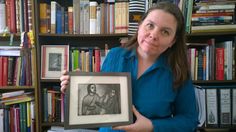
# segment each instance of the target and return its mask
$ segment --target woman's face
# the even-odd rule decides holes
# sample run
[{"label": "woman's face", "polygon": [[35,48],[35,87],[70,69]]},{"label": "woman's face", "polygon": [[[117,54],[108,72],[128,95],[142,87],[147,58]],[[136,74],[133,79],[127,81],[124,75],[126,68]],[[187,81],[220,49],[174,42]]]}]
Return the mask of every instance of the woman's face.
[{"label": "woman's face", "polygon": [[138,47],[138,53],[147,55],[157,57],[167,49],[172,46],[175,42],[175,35],[177,27],[177,22],[174,16],[168,13],[161,10],[152,10],[140,25],[138,31],[138,36],[137,38],[139,46]]}]

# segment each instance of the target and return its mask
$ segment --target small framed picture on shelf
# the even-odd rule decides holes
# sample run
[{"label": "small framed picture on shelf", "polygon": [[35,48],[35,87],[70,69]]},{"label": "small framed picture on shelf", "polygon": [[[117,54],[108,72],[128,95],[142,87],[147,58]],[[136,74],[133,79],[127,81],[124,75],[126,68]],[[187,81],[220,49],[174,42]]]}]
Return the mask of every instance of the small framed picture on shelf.
[{"label": "small framed picture on shelf", "polygon": [[69,45],[42,45],[41,48],[41,79],[59,79],[60,75],[61,77],[61,72],[64,70],[68,70],[69,68]]},{"label": "small framed picture on shelf", "polygon": [[64,125],[65,129],[86,128],[95,128],[103,126],[112,126],[127,125],[133,123],[132,104],[132,97],[131,82],[131,78],[129,73],[113,73],[108,72],[104,73],[100,72],[70,72],[70,81],[68,87],[66,91],[65,114],[65,120]]}]

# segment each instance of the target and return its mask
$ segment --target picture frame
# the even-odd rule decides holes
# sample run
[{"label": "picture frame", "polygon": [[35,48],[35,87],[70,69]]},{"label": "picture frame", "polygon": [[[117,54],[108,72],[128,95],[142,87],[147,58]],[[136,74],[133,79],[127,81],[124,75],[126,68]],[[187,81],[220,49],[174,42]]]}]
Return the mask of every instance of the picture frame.
[{"label": "picture frame", "polygon": [[41,56],[42,54],[41,61],[41,79],[59,79],[60,75],[61,77],[61,72],[64,70],[69,70],[69,45],[42,45],[41,48]]},{"label": "picture frame", "polygon": [[65,112],[64,125],[65,129],[90,128],[95,128],[105,126],[114,126],[127,125],[133,123],[132,104],[132,95],[131,80],[130,73],[121,72],[117,73],[109,72],[69,72],[70,77],[70,81],[66,93]]}]

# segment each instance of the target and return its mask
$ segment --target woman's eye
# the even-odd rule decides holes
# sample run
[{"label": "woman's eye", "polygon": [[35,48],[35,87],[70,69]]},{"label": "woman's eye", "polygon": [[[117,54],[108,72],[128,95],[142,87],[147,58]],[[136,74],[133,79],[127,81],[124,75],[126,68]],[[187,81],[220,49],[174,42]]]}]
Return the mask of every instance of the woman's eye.
[{"label": "woman's eye", "polygon": [[168,36],[170,33],[168,31],[164,30],[162,32],[163,35]]},{"label": "woman's eye", "polygon": [[153,29],[154,27],[154,25],[150,23],[148,23],[147,26],[148,29]]}]

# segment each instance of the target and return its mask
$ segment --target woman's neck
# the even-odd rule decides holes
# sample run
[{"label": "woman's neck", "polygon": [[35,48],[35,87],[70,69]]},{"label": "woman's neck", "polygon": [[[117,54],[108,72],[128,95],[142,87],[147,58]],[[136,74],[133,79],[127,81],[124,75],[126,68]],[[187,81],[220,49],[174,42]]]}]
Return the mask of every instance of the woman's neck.
[{"label": "woman's neck", "polygon": [[145,53],[140,51],[142,49],[137,48],[138,64],[138,73],[137,78],[139,78],[148,68],[154,64],[156,60],[159,56],[159,55],[156,56]]}]

